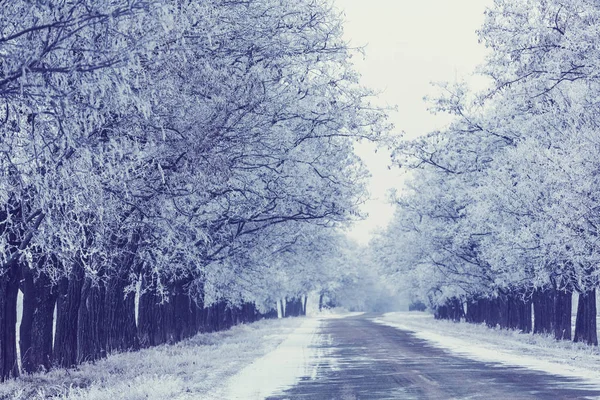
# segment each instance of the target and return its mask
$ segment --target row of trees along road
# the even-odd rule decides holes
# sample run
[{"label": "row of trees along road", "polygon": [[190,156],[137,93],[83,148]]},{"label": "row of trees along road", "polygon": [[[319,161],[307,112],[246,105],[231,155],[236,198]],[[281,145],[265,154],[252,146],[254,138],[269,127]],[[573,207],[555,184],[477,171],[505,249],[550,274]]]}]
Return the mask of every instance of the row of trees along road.
[{"label": "row of trees along road", "polygon": [[[342,39],[341,19],[326,1],[292,0],[197,1],[185,0],[83,0],[32,2],[24,0],[0,0],[0,295],[0,381],[19,375],[15,338],[18,290],[23,292],[23,310],[19,344],[23,371],[30,372],[55,366],[67,367],[111,353],[176,341],[203,330],[216,330],[273,313],[276,298],[296,298],[326,283],[326,262],[319,268],[327,243],[334,247],[341,240],[333,230],[356,216],[358,206],[364,199],[365,170],[353,152],[353,139],[380,140],[388,130],[383,111],[369,104],[371,92],[361,87],[349,61],[353,52]],[[315,241],[323,247],[319,252],[310,251]]]},{"label": "row of trees along road", "polygon": [[[442,95],[432,102],[434,111],[451,113],[455,118],[447,128],[403,144],[395,153],[395,160],[411,171],[411,186],[397,197],[397,214],[389,229],[373,243],[379,250],[388,274],[408,284],[419,298],[433,306],[437,317],[468,321],[553,335],[558,339],[569,339],[597,345],[596,295],[600,274],[600,135],[599,37],[597,33],[600,5],[592,1],[495,0],[486,13],[485,21],[479,32],[480,40],[487,46],[488,56],[478,71],[489,79],[488,89],[476,91],[464,84],[442,85]],[[571,300],[574,293],[578,294],[576,325],[573,338],[571,327]]]}]

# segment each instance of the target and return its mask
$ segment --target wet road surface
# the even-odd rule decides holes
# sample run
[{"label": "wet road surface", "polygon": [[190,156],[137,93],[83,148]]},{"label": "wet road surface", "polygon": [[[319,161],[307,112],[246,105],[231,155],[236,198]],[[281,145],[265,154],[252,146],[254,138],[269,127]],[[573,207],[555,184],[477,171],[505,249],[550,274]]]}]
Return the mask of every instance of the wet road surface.
[{"label": "wet road surface", "polygon": [[600,398],[600,390],[573,379],[498,364],[479,362],[457,356],[435,347],[405,331],[372,322],[369,315],[349,318],[325,320],[321,328],[318,350],[322,357],[318,361],[313,377],[303,379],[295,386],[268,399],[272,400],[295,399],[327,400],[376,399],[525,399],[583,399]]}]

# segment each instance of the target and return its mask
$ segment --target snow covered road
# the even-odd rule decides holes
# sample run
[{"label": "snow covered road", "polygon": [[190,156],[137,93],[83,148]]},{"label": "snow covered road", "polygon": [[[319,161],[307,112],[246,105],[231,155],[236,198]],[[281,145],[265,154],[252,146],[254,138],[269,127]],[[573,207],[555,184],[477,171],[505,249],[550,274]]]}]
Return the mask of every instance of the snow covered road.
[{"label": "snow covered road", "polygon": [[340,313],[324,314],[318,317],[305,318],[302,324],[291,333],[287,337],[277,348],[253,362],[227,381],[224,387],[214,393],[211,399],[246,400],[261,400],[294,386],[302,380],[310,380],[315,379],[322,364],[331,362],[324,351],[325,347],[322,342],[328,338],[321,334],[321,325],[327,320],[355,317],[364,313]]},{"label": "snow covered road", "polygon": [[313,375],[312,359],[316,357],[316,347],[312,346],[316,339],[317,329],[321,323],[320,319],[308,318],[274,350],[246,367],[228,381],[223,393],[218,393],[214,398],[221,399],[236,399],[245,400],[254,399],[258,400],[263,399],[283,388],[293,386],[301,378]]},{"label": "snow covered road", "polygon": [[569,399],[600,398],[600,388],[577,378],[541,372],[519,366],[474,360],[464,355],[454,354],[417,337],[413,332],[373,322],[373,316],[356,316],[352,318],[323,320],[319,329],[319,340],[313,343],[313,352],[318,356],[311,359],[316,373],[303,377],[295,386],[268,397],[269,400],[298,399],[509,399]]}]

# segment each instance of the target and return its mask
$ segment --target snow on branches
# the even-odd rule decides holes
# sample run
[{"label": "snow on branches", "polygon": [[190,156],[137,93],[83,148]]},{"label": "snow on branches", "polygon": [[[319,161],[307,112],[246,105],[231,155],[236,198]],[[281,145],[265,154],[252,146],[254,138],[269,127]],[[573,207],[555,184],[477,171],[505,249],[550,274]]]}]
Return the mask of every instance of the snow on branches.
[{"label": "snow on branches", "polygon": [[[353,152],[353,140],[360,138],[378,141],[388,132],[385,113],[369,103],[372,92],[362,87],[350,62],[352,51],[342,38],[341,20],[326,1],[276,1],[268,0],[195,2],[183,0],[85,0],[33,2],[18,0],[0,3],[0,182],[0,280],[9,286],[22,270],[56,287],[65,303],[59,306],[59,364],[67,366],[74,361],[62,312],[76,312],[79,300],[92,310],[100,310],[103,296],[125,308],[131,324],[131,293],[140,284],[144,307],[179,301],[177,295],[186,294],[198,303],[227,300],[264,302],[272,298],[270,274],[276,263],[289,284],[277,286],[279,292],[304,290],[315,267],[298,268],[273,249],[293,246],[295,253],[311,253],[311,237],[324,239],[353,218],[364,195],[366,171]],[[98,324],[79,311],[84,324]],[[93,359],[101,350],[79,356]],[[205,288],[216,287],[205,300]],[[121,338],[109,346],[123,347]],[[109,319],[120,313],[106,310]],[[303,246],[293,245],[302,235]],[[0,370],[2,378],[12,373]]]},{"label": "snow on branches", "polygon": [[[478,35],[490,52],[478,71],[490,79],[490,88],[476,92],[461,84],[444,86],[444,96],[433,100],[433,110],[454,114],[455,120],[448,128],[402,144],[394,153],[398,163],[414,170],[411,186],[398,200],[396,219],[377,242],[390,275],[400,275],[417,297],[436,307],[450,307],[454,298],[475,304],[492,299],[536,299],[539,293],[580,293],[583,299],[592,295],[600,282],[598,235],[600,188],[598,178],[598,128],[600,124],[598,109],[598,23],[600,8],[595,2],[523,1],[495,0]],[[595,334],[595,332],[584,340],[594,344]]]}]

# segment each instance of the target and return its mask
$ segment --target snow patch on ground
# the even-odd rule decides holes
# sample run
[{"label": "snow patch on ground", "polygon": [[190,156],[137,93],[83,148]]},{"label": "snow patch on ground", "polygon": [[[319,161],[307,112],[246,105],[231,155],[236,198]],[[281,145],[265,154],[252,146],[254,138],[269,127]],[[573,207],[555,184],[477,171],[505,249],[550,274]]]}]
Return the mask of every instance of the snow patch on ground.
[{"label": "snow patch on ground", "polygon": [[263,399],[295,385],[303,377],[310,377],[314,375],[311,361],[317,357],[315,343],[318,329],[322,319],[308,318],[274,350],[249,365],[228,381],[225,390],[215,394],[214,399]]},{"label": "snow patch on ground", "polygon": [[386,314],[382,317],[374,319],[375,322],[411,332],[417,337],[456,354],[476,360],[526,368],[562,376],[580,379],[600,390],[600,357],[598,357],[598,349],[568,342],[556,342],[552,338],[497,329],[491,329],[485,326],[445,321],[436,321],[430,314],[420,313],[399,312]]}]

